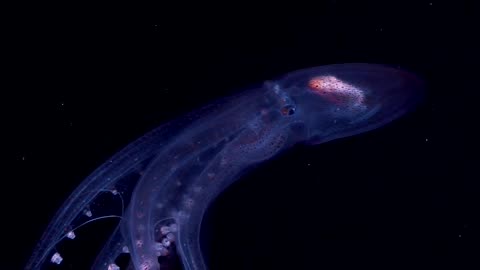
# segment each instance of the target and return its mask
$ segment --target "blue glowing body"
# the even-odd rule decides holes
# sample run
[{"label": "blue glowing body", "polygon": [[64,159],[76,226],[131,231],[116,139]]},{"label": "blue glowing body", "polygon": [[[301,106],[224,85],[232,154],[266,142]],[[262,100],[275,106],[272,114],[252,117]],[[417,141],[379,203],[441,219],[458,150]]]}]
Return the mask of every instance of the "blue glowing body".
[{"label": "blue glowing body", "polygon": [[116,269],[115,260],[123,251],[130,254],[130,267],[134,269],[160,269],[157,257],[167,255],[174,247],[186,270],[206,269],[199,246],[199,229],[205,211],[214,198],[224,189],[240,177],[241,173],[253,165],[270,158],[298,143],[317,144],[375,129],[399,117],[414,107],[422,95],[422,82],[412,74],[395,68],[371,64],[339,64],[310,68],[289,73],[275,80],[267,81],[260,87],[242,92],[235,96],[219,100],[192,113],[161,126],[135,141],[115,155],[85,179],[60,208],[35,249],[25,269],[41,269],[44,264],[61,262],[63,254],[55,253],[55,244],[71,235],[80,224],[109,216],[97,214],[102,206],[95,201],[102,194],[109,193],[113,196],[120,196],[126,210],[122,212],[119,224],[93,265],[91,269]]}]

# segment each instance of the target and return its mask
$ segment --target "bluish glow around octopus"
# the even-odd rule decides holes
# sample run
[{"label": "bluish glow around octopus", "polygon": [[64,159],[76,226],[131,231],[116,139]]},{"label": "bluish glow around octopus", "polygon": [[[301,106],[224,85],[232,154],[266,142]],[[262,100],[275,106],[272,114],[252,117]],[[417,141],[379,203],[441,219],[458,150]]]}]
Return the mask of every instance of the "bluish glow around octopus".
[{"label": "bluish glow around octopus", "polygon": [[[60,208],[41,238],[25,269],[40,269],[47,264],[61,264],[69,259],[55,248],[60,241],[75,241],[77,228],[100,219],[119,218],[120,222],[93,264],[92,269],[120,269],[115,263],[116,258],[124,252],[130,255],[130,269],[145,270],[159,270],[158,257],[169,255],[174,248],[181,259],[185,270],[206,270],[199,243],[199,231],[203,216],[212,200],[251,166],[271,158],[298,143],[318,144],[372,130],[388,123],[414,108],[422,95],[423,85],[419,79],[410,73],[398,69],[380,65],[355,63],[320,66],[291,72],[275,80],[266,81],[263,85],[214,102],[189,114],[167,123],[148,133],[132,143],[111,158],[84,180]],[[121,202],[122,210],[120,214],[101,214],[102,204],[97,203],[98,198],[106,194]]]}]

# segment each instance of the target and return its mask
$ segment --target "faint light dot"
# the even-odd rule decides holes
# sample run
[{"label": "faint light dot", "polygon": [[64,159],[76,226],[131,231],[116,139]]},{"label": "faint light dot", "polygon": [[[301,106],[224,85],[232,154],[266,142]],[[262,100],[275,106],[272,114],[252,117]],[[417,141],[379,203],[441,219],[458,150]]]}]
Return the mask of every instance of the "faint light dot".
[{"label": "faint light dot", "polygon": [[431,2],[428,4],[431,6],[434,4]]},{"label": "faint light dot", "polygon": [[428,142],[430,140],[427,138],[425,138],[425,141]]},{"label": "faint light dot", "polygon": [[310,166],[312,164],[308,163],[307,162],[307,166]]},{"label": "faint light dot", "polygon": [[25,161],[25,156],[22,156],[21,160],[22,158],[22,161]]},{"label": "faint light dot", "polygon": [[457,236],[460,238],[463,236],[461,234]]}]

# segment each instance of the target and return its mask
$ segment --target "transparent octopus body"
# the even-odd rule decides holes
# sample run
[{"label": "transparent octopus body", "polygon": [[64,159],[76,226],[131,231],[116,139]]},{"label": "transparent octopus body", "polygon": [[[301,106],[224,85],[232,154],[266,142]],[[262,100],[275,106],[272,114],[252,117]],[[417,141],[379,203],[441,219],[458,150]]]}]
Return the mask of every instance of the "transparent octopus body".
[{"label": "transparent octopus body", "polygon": [[[377,64],[351,63],[320,66],[294,71],[276,79],[265,81],[262,85],[216,101],[155,129],[132,143],[108,160],[83,181],[72,193],[54,217],[38,243],[25,269],[40,269],[49,264],[61,264],[69,258],[57,250],[56,245],[62,241],[73,241],[77,228],[94,221],[105,218],[119,218],[119,223],[93,263],[92,269],[120,269],[115,260],[123,253],[129,253],[130,259],[127,269],[146,270],[157,270],[162,268],[158,258],[170,254],[173,248],[180,258],[183,268],[189,270],[207,270],[200,247],[199,236],[203,215],[215,197],[250,168],[273,157],[299,143],[314,145],[365,132],[383,126],[414,108],[420,99],[423,87],[422,81],[413,74],[400,69]],[[102,205],[95,202],[105,192],[119,199],[123,206],[121,215],[109,215],[102,212]]]}]

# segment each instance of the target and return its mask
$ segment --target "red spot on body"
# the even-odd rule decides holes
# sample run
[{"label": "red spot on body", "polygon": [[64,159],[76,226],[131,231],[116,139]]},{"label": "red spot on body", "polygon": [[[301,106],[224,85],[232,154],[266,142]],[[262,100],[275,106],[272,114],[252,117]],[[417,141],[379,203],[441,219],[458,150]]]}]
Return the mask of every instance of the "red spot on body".
[{"label": "red spot on body", "polygon": [[319,77],[314,77],[308,82],[308,86],[311,91],[323,97],[329,101],[336,104],[341,105],[346,103],[351,104],[351,103],[359,105],[364,102],[364,95],[362,91],[356,87],[333,76],[317,76]]}]

